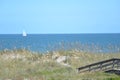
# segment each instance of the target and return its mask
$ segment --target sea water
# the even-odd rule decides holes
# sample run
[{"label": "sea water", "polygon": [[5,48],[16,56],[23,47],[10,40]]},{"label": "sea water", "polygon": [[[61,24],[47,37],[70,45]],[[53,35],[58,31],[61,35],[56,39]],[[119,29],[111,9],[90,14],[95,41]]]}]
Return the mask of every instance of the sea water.
[{"label": "sea water", "polygon": [[11,49],[9,50],[18,49],[23,49],[23,48],[27,49],[31,51],[42,52],[52,51],[61,50],[76,50],[90,52],[100,53],[98,52],[105,53],[116,53],[120,52],[120,34],[29,34],[26,36],[22,36],[22,34],[0,34],[0,50]]}]

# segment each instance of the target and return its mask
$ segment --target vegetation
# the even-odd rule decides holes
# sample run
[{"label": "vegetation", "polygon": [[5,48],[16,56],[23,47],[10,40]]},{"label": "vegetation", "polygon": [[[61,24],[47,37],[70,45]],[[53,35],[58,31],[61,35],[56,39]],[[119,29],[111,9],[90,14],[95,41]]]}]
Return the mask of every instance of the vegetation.
[{"label": "vegetation", "polygon": [[[96,54],[94,53],[80,52],[76,50],[65,51],[61,50],[62,51],[49,52],[45,54],[42,54],[33,52],[23,49],[19,50],[6,50],[0,51],[0,80],[119,80],[120,78],[120,76],[114,74],[110,74],[102,72],[91,72],[81,73],[77,73],[76,68],[82,66],[99,61],[108,59],[113,58],[120,58],[120,53],[116,53],[112,54],[113,53],[107,54],[98,53]],[[65,60],[62,62],[57,62],[57,59],[61,56],[67,56],[66,60]],[[63,63],[66,64],[68,65],[63,65]]]}]

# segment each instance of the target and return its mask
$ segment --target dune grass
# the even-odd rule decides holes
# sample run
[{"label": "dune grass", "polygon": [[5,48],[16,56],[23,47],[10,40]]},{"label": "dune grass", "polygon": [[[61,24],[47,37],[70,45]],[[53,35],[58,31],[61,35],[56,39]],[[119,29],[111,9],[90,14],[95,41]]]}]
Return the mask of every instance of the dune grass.
[{"label": "dune grass", "polygon": [[[60,50],[62,51],[51,52],[44,54],[37,53],[22,49],[20,50],[8,50],[0,51],[0,80],[8,80],[6,79],[13,80],[116,80],[120,79],[120,76],[114,74],[110,74],[102,72],[92,72],[82,73],[80,74],[76,72],[76,68],[89,64],[100,61],[112,58],[120,58],[120,53],[116,53],[104,54],[100,53],[94,54],[96,53],[91,53],[81,52],[73,50],[68,51]],[[65,63],[69,64],[70,65],[69,67],[67,66],[62,65],[59,63],[57,63],[55,59],[52,59],[52,56],[56,55],[54,54],[58,54],[60,56],[69,56]]]}]

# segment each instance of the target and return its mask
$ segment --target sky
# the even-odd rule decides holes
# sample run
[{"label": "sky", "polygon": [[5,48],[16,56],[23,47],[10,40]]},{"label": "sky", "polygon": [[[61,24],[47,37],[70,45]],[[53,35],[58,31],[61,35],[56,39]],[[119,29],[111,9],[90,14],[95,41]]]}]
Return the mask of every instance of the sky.
[{"label": "sky", "polygon": [[58,33],[62,34],[67,33],[69,34],[74,33],[120,33],[120,0],[0,0],[0,34],[21,34],[23,30],[27,32],[29,34],[54,34]]}]

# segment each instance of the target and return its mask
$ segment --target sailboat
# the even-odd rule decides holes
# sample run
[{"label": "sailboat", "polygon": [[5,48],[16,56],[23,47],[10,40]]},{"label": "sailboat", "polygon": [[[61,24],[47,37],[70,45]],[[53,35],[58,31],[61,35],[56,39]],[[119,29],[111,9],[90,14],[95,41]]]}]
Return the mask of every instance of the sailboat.
[{"label": "sailboat", "polygon": [[25,31],[23,31],[22,36],[25,36],[23,37],[27,36],[27,33]]}]

